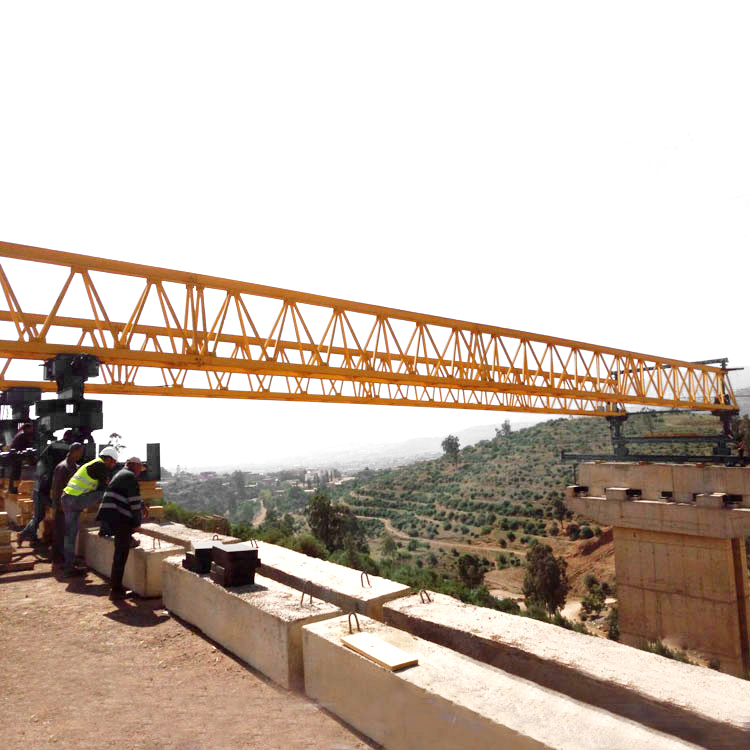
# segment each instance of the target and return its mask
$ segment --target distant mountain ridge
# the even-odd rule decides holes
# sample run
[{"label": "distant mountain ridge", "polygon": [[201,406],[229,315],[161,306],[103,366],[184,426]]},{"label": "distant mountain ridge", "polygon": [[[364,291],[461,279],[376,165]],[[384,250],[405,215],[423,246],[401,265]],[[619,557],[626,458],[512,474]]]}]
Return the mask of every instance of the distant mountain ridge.
[{"label": "distant mountain ridge", "polygon": [[[237,469],[251,471],[272,471],[294,468],[335,468],[343,473],[354,472],[367,468],[376,469],[390,468],[417,461],[433,459],[442,455],[441,443],[448,434],[452,434],[459,438],[460,446],[464,447],[494,438],[497,430],[501,429],[501,423],[471,427],[458,431],[446,432],[443,436],[422,437],[391,443],[374,443],[358,442],[291,455],[282,459],[265,461],[253,464],[195,467],[196,471],[204,470],[229,471]],[[548,417],[542,417],[536,421],[511,422],[512,429],[516,431],[533,425]]]}]

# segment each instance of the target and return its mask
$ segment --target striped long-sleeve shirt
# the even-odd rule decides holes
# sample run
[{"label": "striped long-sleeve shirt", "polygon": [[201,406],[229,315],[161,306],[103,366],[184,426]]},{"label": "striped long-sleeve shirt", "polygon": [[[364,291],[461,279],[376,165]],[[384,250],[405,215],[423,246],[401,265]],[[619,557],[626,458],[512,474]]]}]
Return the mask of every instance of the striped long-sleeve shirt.
[{"label": "striped long-sleeve shirt", "polygon": [[97,516],[97,520],[106,521],[114,525],[128,523],[134,528],[140,525],[141,519],[142,499],[139,493],[139,486],[134,473],[127,468],[123,468],[115,474],[104,493]]}]

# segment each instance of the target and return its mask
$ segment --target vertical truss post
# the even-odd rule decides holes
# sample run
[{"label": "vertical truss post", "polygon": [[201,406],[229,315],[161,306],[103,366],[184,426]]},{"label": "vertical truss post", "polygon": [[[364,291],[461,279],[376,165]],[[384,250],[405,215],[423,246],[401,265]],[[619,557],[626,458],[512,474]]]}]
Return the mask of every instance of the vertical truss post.
[{"label": "vertical truss post", "polygon": [[610,432],[614,455],[617,460],[626,460],[628,453],[628,449],[621,433],[622,426],[629,416],[626,414],[614,416],[608,416],[607,419],[610,428]]}]

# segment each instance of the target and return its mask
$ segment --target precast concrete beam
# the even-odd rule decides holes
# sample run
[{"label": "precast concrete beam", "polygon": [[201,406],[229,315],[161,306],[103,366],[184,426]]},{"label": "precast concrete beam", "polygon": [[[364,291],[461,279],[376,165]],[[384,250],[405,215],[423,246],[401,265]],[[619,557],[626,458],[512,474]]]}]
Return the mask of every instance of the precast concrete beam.
[{"label": "precast concrete beam", "polygon": [[345,612],[352,611],[382,620],[382,606],[386,602],[411,593],[410,587],[378,576],[367,576],[351,568],[308,556],[280,546],[258,542],[261,565],[258,572],[262,575],[294,588],[311,592],[315,597],[339,606]]},{"label": "precast concrete beam", "polygon": [[545,623],[467,604],[445,595],[430,592],[431,603],[418,596],[410,596],[387,603],[383,609],[385,623],[431,641],[592,706],[596,706],[662,732],[710,748],[732,749],[750,745],[750,683],[715,671],[674,661],[611,641],[588,636]]},{"label": "precast concrete beam", "polygon": [[641,750],[683,750],[699,747],[538,685],[527,680],[366,617],[360,617],[361,629],[418,658],[419,664],[394,673],[344,646],[340,638],[349,633],[348,618],[343,616],[303,627],[303,650],[305,666],[305,689],[308,696],[367,736],[391,750],[411,750],[415,748],[491,750],[502,748],[525,750],[600,750],[604,748],[637,748]]},{"label": "precast concrete beam", "polygon": [[286,688],[302,690],[304,683],[302,645],[302,626],[324,619],[338,616],[342,613],[338,607],[318,600],[311,602],[308,597],[301,603],[300,592],[272,580],[256,575],[255,584],[227,589],[213,582],[209,577],[196,574],[182,567],[183,555],[163,560],[163,600],[165,608],[198,628],[210,638],[256,669]]},{"label": "precast concrete beam", "polygon": [[[140,542],[140,546],[130,550],[124,572],[123,585],[143,597],[158,597],[162,595],[162,560],[184,550],[180,547],[160,541],[158,545],[154,545],[154,539],[137,532],[132,536]],[[84,551],[86,563],[89,567],[106,577],[110,577],[114,551],[114,538],[98,536],[98,528],[90,528],[81,531],[78,536],[85,538]]]},{"label": "precast concrete beam", "polygon": [[179,523],[168,521],[148,521],[140,526],[140,533],[180,546],[186,549],[190,549],[194,541],[205,541],[214,539],[226,543],[240,542],[238,538],[191,528]]}]

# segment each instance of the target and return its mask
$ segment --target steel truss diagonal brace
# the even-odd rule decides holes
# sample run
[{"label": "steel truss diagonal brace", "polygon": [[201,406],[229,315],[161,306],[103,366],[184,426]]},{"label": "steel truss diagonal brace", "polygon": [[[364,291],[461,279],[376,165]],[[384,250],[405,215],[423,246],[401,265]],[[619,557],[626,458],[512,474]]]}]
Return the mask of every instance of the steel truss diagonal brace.
[{"label": "steel truss diagonal brace", "polygon": [[[0,372],[0,390],[16,385],[53,386],[14,373],[24,361],[45,359],[64,352],[93,354],[102,361],[101,377],[86,384],[88,392],[383,404],[570,414],[620,415],[628,404],[723,411],[736,411],[736,401],[724,369],[492,326],[420,314],[242,282],[0,242],[0,257],[13,260],[0,268],[0,356],[6,360]],[[32,278],[39,289],[44,275],[63,268],[63,287],[48,300],[19,291]],[[118,300],[128,312],[119,321],[109,314],[104,287],[119,280]],[[9,266],[27,268],[14,276]]]}]

